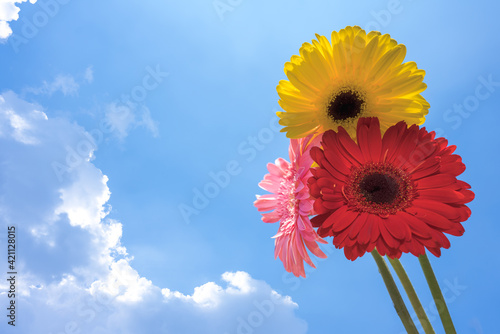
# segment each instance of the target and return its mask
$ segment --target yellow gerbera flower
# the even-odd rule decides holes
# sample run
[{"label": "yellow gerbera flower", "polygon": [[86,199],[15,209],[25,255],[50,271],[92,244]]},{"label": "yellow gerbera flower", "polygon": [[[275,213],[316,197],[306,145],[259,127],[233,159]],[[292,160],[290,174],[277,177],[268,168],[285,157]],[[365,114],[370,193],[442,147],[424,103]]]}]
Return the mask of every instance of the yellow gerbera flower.
[{"label": "yellow gerbera flower", "polygon": [[280,97],[279,103],[285,112],[277,112],[281,125],[285,126],[282,130],[290,138],[300,138],[312,133],[322,133],[329,129],[337,130],[338,126],[343,126],[354,138],[358,117],[379,117],[382,132],[399,121],[404,120],[409,124],[423,124],[430,105],[420,94],[427,87],[423,80],[426,71],[417,68],[414,62],[403,63],[406,53],[405,45],[399,44],[387,34],[383,35],[374,31],[367,33],[358,26],[348,27],[337,32],[332,32],[330,43],[325,36],[316,35],[317,40],[303,44],[299,51],[301,56],[292,56],[290,62],[285,63],[285,73],[288,79],[280,81],[277,90]]}]

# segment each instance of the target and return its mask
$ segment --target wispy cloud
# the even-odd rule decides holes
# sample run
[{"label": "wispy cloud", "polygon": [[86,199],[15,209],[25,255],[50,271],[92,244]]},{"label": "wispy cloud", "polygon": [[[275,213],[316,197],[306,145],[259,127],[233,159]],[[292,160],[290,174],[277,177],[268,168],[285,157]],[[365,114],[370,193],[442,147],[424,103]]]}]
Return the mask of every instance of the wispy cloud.
[{"label": "wispy cloud", "polygon": [[136,107],[138,106],[130,106],[113,102],[107,105],[105,111],[105,116],[111,126],[112,126],[113,132],[118,139],[122,140],[127,137],[130,131],[138,127],[145,127],[154,137],[158,137],[158,127],[157,122],[152,119],[149,109],[144,106]]},{"label": "wispy cloud", "polygon": [[36,87],[28,87],[24,88],[24,92],[31,93],[37,95],[46,95],[50,96],[57,92],[61,92],[65,96],[76,96],[82,84],[91,84],[94,79],[93,66],[88,66],[83,73],[81,73],[76,77],[80,79],[75,79],[74,75],[64,74],[60,74],[56,75],[54,79],[50,81],[43,81],[41,85]]},{"label": "wispy cloud", "polygon": [[44,81],[41,86],[37,87],[29,87],[25,89],[28,92],[38,95],[48,95],[50,96],[56,92],[60,91],[66,96],[68,95],[73,96],[77,95],[80,85],[76,81],[73,76],[60,74],[56,76],[54,80],[50,82]]},{"label": "wispy cloud", "polygon": [[84,75],[84,79],[85,79],[87,83],[92,83],[94,79],[93,72],[93,68],[92,66],[88,66],[85,71]]},{"label": "wispy cloud", "polygon": [[[26,2],[28,0],[0,0],[0,41],[5,40],[13,33],[8,22],[17,20],[19,18],[19,14],[20,8],[16,6],[16,3]],[[37,0],[29,0],[30,3],[34,4]]]}]

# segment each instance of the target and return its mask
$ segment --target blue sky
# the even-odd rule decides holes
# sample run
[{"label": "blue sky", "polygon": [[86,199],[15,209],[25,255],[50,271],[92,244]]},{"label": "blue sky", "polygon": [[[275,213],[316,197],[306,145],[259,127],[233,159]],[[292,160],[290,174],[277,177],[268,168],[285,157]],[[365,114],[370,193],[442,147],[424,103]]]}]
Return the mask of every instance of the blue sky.
[{"label": "blue sky", "polygon": [[[427,90],[423,94],[432,106],[425,125],[455,144],[468,168],[460,178],[470,183],[476,195],[470,219],[464,223],[466,233],[460,238],[450,236],[452,246],[438,259],[430,256],[459,333],[495,333],[500,297],[500,261],[496,254],[497,235],[500,231],[496,213],[498,181],[496,177],[500,91],[498,4],[492,1],[441,3],[429,1],[248,1],[244,0],[140,1],[100,1],[42,0],[18,3],[19,14],[10,0],[0,3],[0,124],[0,245],[5,243],[7,226],[18,226],[18,315],[16,329],[6,324],[7,286],[3,278],[0,284],[1,333],[256,333],[400,333],[404,332],[370,255],[351,262],[331,246],[324,249],[329,258],[318,262],[316,270],[308,270],[306,279],[294,278],[273,255],[276,224],[263,224],[253,202],[268,162],[287,156],[288,142],[283,133],[276,132],[277,84],[284,77],[283,64],[317,33],[327,35],[350,24],[387,33],[407,47],[406,61],[415,61],[426,73]],[[403,262],[438,333],[443,333],[416,258],[403,254]],[[231,173],[205,202],[197,198],[222,171]],[[197,210],[183,216],[180,208],[190,206]],[[3,277],[7,271],[6,263],[0,263]]]}]

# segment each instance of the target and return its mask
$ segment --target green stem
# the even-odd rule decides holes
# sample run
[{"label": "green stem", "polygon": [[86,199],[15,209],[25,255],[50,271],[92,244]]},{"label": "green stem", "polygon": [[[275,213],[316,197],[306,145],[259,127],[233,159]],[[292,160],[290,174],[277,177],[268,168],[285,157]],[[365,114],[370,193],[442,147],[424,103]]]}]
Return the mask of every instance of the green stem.
[{"label": "green stem", "polygon": [[371,253],[374,258],[376,262],[387,289],[392,300],[397,313],[401,320],[408,334],[419,334],[412,319],[411,318],[397,287],[391,274],[386,262],[378,252],[375,248]]},{"label": "green stem", "polygon": [[413,307],[424,330],[425,334],[436,334],[417,295],[409,278],[404,268],[401,263],[398,259],[393,259],[389,258],[389,261],[394,269],[400,280]]},{"label": "green stem", "polygon": [[457,334],[455,329],[448,309],[442,293],[432,268],[428,258],[426,254],[422,254],[418,259],[422,268],[433,297],[436,307],[438,311],[446,334]]}]

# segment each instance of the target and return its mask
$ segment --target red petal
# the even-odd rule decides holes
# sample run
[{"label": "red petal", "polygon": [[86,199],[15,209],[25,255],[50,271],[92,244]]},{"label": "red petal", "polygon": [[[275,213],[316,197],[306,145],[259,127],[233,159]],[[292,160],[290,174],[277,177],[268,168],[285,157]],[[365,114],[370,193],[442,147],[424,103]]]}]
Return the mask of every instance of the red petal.
[{"label": "red petal", "polygon": [[434,256],[439,257],[441,256],[441,249],[439,248],[427,247],[427,248]]},{"label": "red petal", "polygon": [[319,198],[314,201],[313,206],[315,212],[320,215],[326,214],[330,214],[331,212],[331,210],[326,208],[324,205],[324,201],[320,198]]},{"label": "red petal", "polygon": [[413,125],[406,130],[403,136],[401,141],[397,144],[397,148],[393,151],[393,155],[389,157],[388,161],[393,162],[397,166],[401,166],[406,165],[410,163],[414,165],[419,164],[422,158],[414,152],[418,144],[418,126]]},{"label": "red petal", "polygon": [[362,164],[364,161],[363,155],[361,152],[359,147],[349,135],[344,128],[340,127],[338,129],[338,140],[340,144],[339,150],[342,155],[348,159],[352,160],[353,164],[357,163],[358,164]]},{"label": "red petal", "polygon": [[418,192],[422,199],[434,200],[446,203],[455,203],[463,201],[465,197],[462,193],[452,190],[444,188],[439,189],[433,189],[419,190]]},{"label": "red petal", "polygon": [[410,168],[409,171],[412,175],[412,178],[415,180],[432,175],[439,171],[440,167],[440,161],[439,157],[431,157],[419,164],[414,166],[414,168]]},{"label": "red petal", "polygon": [[406,222],[412,231],[413,234],[422,238],[427,239],[431,238],[431,234],[429,226],[419,219],[408,213],[403,211],[401,211],[396,214],[398,216]]},{"label": "red petal", "polygon": [[[349,227],[356,219],[358,217],[358,213],[353,211],[348,211],[343,215],[338,217],[337,220],[333,223],[332,228],[331,228],[334,233],[338,233]],[[336,211],[338,212],[340,209]]]},{"label": "red petal", "polygon": [[458,208],[448,204],[438,201],[417,198],[411,203],[415,207],[427,209],[435,212],[451,220],[459,220],[461,213]]},{"label": "red petal", "polygon": [[429,210],[422,208],[411,207],[406,209],[406,211],[420,219],[426,223],[426,224],[439,229],[442,231],[446,231],[453,228],[455,224],[448,219],[439,214]]},{"label": "red petal", "polygon": [[321,166],[330,173],[331,177],[335,178],[336,182],[343,183],[343,181],[349,173],[349,169],[346,168],[344,164],[337,162],[335,166],[326,159],[324,159],[319,162],[321,162]]},{"label": "red petal", "polygon": [[325,192],[324,189],[322,193],[322,197],[325,201],[336,202],[342,202],[344,201],[344,197],[342,193],[340,192],[335,192],[331,193]]},{"label": "red petal", "polygon": [[335,185],[335,183],[332,178],[319,178],[316,183],[321,188],[333,188]]},{"label": "red petal", "polygon": [[449,163],[447,158],[443,158],[442,166],[441,167],[440,171],[443,173],[451,174],[452,175],[457,176],[461,174],[465,171],[466,167],[462,162],[457,162]]},{"label": "red petal", "polygon": [[361,230],[364,227],[367,220],[369,216],[369,214],[363,211],[353,223],[350,228],[349,235],[350,239],[355,239],[358,235]]},{"label": "red petal", "polygon": [[340,218],[347,212],[347,206],[342,206],[337,210],[331,213],[328,217],[323,223],[320,227],[322,229],[330,229],[331,226]]},{"label": "red petal", "polygon": [[412,239],[414,240],[408,245],[409,250],[413,255],[417,257],[421,255],[425,254],[425,249],[423,245],[420,240],[416,239]]},{"label": "red petal", "polygon": [[380,231],[379,227],[377,223],[377,221],[375,221],[372,228],[372,233],[370,241],[370,243],[375,243],[378,239],[380,236]]},{"label": "red petal", "polygon": [[[369,215],[362,229],[359,230],[358,238],[358,242],[361,244],[368,244],[373,238],[372,239],[372,235],[374,232],[374,223],[373,216]],[[378,239],[379,235],[379,234],[375,235]],[[378,233],[378,228],[377,231]]]},{"label": "red petal", "polygon": [[[313,227],[320,227],[327,218],[329,217],[330,213],[325,213],[327,214],[319,214],[316,216],[310,219],[311,223]],[[324,237],[323,235],[320,236]]]},{"label": "red petal", "polygon": [[349,230],[345,230],[339,233],[333,237],[333,245],[337,247],[337,248],[341,248],[345,246],[346,246],[347,242],[345,241],[350,239],[346,237],[349,235]]},{"label": "red petal", "polygon": [[371,160],[370,147],[370,143],[368,133],[368,126],[362,122],[358,120],[357,133],[357,141],[361,151],[363,155],[364,161],[366,162]]},{"label": "red petal", "polygon": [[384,135],[382,139],[382,155],[388,153],[388,155],[392,155],[392,150],[393,152],[395,146],[396,148],[400,141],[400,137],[406,129],[406,124],[403,120],[395,125],[388,128]]},{"label": "red petal", "polygon": [[320,165],[321,167],[320,160],[324,160],[324,154],[322,149],[318,147],[312,147],[310,151],[310,154],[314,161]]},{"label": "red petal", "polygon": [[308,181],[309,191],[310,195],[315,198],[317,198],[321,197],[321,190],[319,186],[317,184],[317,179],[314,177],[310,177]]},{"label": "red petal", "polygon": [[379,118],[372,118],[372,122],[369,127],[369,131],[368,136],[370,144],[370,149],[371,147],[370,153],[372,161],[377,162],[379,162],[381,157],[382,143],[381,135],[380,126],[378,119]]},{"label": "red petal", "polygon": [[385,220],[380,218],[379,219],[379,230],[380,228],[381,235],[385,242],[390,248],[395,249],[399,247],[401,243],[397,240],[390,234],[385,225]]},{"label": "red petal", "polygon": [[439,188],[448,186],[453,185],[457,183],[457,178],[449,174],[436,174],[438,175],[434,175],[422,178],[416,182],[417,185],[419,189]]},{"label": "red petal", "polygon": [[384,256],[389,253],[389,248],[384,241],[384,239],[383,238],[379,238],[376,243],[376,248],[380,255]]},{"label": "red petal", "polygon": [[457,219],[457,222],[461,222],[465,221],[469,218],[471,214],[471,210],[465,205],[450,205],[455,208],[459,214],[459,219]]},{"label": "red petal", "polygon": [[450,246],[450,242],[448,239],[443,233],[439,231],[435,231],[433,234],[433,236],[432,240],[434,240],[437,246],[438,246],[442,248],[448,249],[451,245]]},{"label": "red petal", "polygon": [[354,253],[353,255],[353,249],[354,251],[355,247],[344,247],[344,254],[348,260],[354,261],[357,257]]},{"label": "red petal", "polygon": [[323,203],[323,207],[330,210],[336,210],[345,205],[346,204],[342,201],[324,201]]},{"label": "red petal", "polygon": [[387,218],[388,219],[383,219],[384,222],[386,227],[389,232],[393,236],[399,240],[407,240],[407,241],[411,240],[411,231],[407,223],[400,218],[400,216],[396,215],[392,215]]}]

